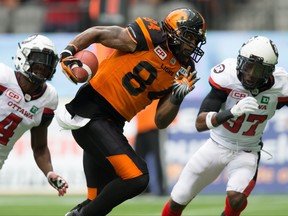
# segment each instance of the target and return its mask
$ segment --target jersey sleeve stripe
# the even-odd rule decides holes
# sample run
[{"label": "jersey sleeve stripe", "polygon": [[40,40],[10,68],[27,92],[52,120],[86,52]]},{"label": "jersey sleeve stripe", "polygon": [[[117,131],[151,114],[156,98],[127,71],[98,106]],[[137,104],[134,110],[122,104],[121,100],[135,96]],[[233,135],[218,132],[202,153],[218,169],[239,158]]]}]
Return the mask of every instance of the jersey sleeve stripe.
[{"label": "jersey sleeve stripe", "polygon": [[54,117],[55,113],[54,115],[54,110],[53,110],[49,108],[44,108],[42,117],[41,122],[41,124],[45,124],[45,122],[51,122]]},{"label": "jersey sleeve stripe", "polygon": [[149,49],[154,49],[153,44],[150,42],[152,41],[149,33],[143,21],[139,16],[136,20],[136,21],[140,27],[148,43],[147,44]]},{"label": "jersey sleeve stripe", "polygon": [[288,102],[288,97],[278,97],[278,102]]},{"label": "jersey sleeve stripe", "polygon": [[49,108],[44,108],[43,114],[46,115],[54,115],[54,110]]},{"label": "jersey sleeve stripe", "polygon": [[130,31],[132,31],[131,27],[130,30],[128,27],[127,30],[128,34],[133,41],[137,44],[137,42],[132,35]]},{"label": "jersey sleeve stripe", "polygon": [[1,85],[0,86],[0,95],[4,94],[3,93],[7,88]]},{"label": "jersey sleeve stripe", "polygon": [[232,90],[228,88],[225,88],[221,86],[215,82],[214,81],[210,75],[209,80],[210,85],[220,90],[225,91],[228,95]]}]

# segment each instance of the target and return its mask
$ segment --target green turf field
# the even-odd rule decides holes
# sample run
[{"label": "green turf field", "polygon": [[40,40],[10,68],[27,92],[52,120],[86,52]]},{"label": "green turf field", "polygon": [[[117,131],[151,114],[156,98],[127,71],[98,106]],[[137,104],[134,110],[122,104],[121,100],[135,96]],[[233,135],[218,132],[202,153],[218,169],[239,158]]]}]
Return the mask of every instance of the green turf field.
[{"label": "green turf field", "polygon": [[[50,195],[45,196],[41,195],[0,195],[0,216],[63,216],[72,207],[80,201],[84,200],[84,196],[68,195],[64,197],[58,197]],[[273,195],[252,195],[249,199],[249,204],[245,211],[241,216],[288,216],[288,195],[283,196]],[[108,216],[160,216],[162,208],[168,197],[139,196],[122,204],[113,210]],[[222,210],[225,196],[216,196],[200,195],[189,205],[183,214],[183,216],[219,216]]]}]

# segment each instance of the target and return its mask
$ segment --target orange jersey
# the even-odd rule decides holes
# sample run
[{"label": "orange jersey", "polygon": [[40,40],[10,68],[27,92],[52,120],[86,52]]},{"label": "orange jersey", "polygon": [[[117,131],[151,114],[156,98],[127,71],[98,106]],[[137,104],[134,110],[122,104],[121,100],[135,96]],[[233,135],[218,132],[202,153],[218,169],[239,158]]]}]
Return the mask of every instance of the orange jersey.
[{"label": "orange jersey", "polygon": [[127,29],[131,38],[137,43],[136,51],[132,53],[123,52],[116,50],[106,59],[100,64],[97,73],[90,81],[91,86],[107,100],[114,108],[120,114],[128,121],[129,121],[140,111],[152,102],[152,100],[159,99],[171,91],[171,87],[176,73],[181,66],[167,46],[167,41],[166,34],[160,26],[158,22],[149,18],[137,18],[134,22],[129,25]]},{"label": "orange jersey", "polygon": [[157,127],[154,121],[154,117],[155,115],[158,102],[159,101],[154,100],[153,102],[144,109],[141,111],[136,115],[137,119],[137,133],[144,133],[154,129],[157,129]]}]

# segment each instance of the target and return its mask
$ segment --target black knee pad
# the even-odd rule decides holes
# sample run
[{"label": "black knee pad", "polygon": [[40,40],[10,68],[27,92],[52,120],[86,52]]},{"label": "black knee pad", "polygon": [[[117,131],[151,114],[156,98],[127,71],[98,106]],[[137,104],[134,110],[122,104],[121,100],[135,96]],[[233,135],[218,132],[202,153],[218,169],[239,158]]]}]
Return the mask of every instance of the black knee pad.
[{"label": "black knee pad", "polygon": [[135,194],[139,194],[144,191],[147,187],[149,182],[149,174],[147,173],[148,174],[144,174],[139,176],[132,179],[126,180],[127,183],[129,183],[129,189]]}]

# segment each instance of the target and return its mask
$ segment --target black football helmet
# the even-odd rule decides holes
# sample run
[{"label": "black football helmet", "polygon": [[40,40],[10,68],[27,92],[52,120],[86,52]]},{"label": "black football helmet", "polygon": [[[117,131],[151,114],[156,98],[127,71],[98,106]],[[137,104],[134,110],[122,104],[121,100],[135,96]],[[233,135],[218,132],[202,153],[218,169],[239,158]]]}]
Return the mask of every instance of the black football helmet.
[{"label": "black football helmet", "polygon": [[244,88],[248,90],[252,90],[257,89],[261,86],[265,85],[275,69],[275,66],[278,62],[278,53],[277,48],[273,42],[269,39],[265,37],[261,36],[254,36],[244,43],[239,51],[237,59],[237,67],[236,67],[238,79],[240,80]]},{"label": "black football helmet", "polygon": [[[186,62],[191,58],[196,62],[200,60],[204,54],[204,52],[201,48],[202,45],[206,43],[206,23],[204,19],[201,14],[197,11],[193,9],[183,8],[179,8],[181,9],[176,9],[171,12],[167,15],[165,19],[162,23],[164,31],[167,33],[168,39],[169,48],[170,48],[174,55],[181,63]],[[191,41],[196,39],[196,44]]]}]

